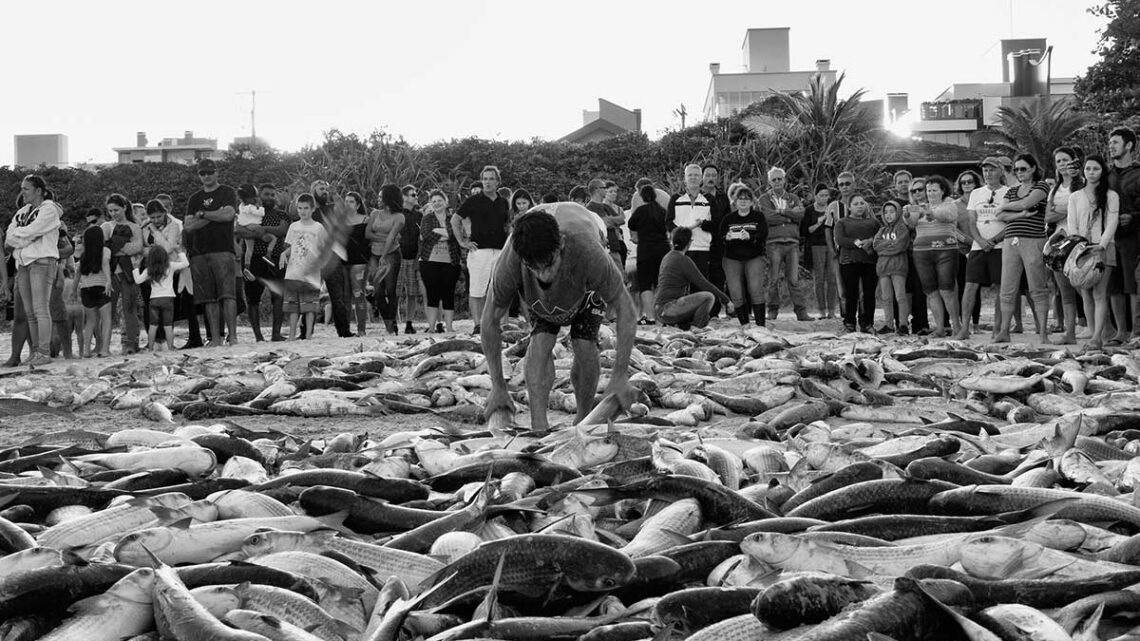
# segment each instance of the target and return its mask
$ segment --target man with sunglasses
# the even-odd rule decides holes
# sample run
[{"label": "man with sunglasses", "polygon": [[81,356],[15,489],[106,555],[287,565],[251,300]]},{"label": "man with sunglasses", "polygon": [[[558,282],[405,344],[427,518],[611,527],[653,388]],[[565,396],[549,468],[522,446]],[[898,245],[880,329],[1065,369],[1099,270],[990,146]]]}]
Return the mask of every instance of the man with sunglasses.
[{"label": "man with sunglasses", "polygon": [[[927,311],[926,300],[914,261],[912,251],[908,256],[908,273],[906,285],[910,298],[911,317],[910,328],[916,335],[925,336],[931,333]],[[919,209],[922,204],[927,203],[926,186],[925,178],[913,178],[908,185],[908,199],[903,209],[904,216],[912,228],[920,215]]]},{"label": "man with sunglasses", "polygon": [[[1008,187],[1003,185],[1004,167],[998,157],[986,157],[981,163],[984,185],[977,187],[971,192],[967,207],[968,224],[967,229],[973,240],[966,262],[966,283],[962,298],[963,303],[961,328],[955,338],[966,339],[970,336],[969,320],[977,303],[977,295],[980,289],[986,287],[1000,288],[1002,256],[1006,223],[997,219],[997,206],[1004,201]],[[991,338],[996,338],[1002,325],[1001,304],[994,305],[994,324]]]},{"label": "man with sunglasses", "polygon": [[406,319],[405,334],[415,334],[413,323],[416,317],[418,301],[423,289],[418,260],[420,232],[423,215],[418,202],[418,188],[409,184],[402,188],[404,215],[405,222],[400,239],[401,265],[397,285],[397,305],[403,300],[406,313],[403,317]]},{"label": "man with sunglasses", "polygon": [[188,236],[187,249],[190,261],[195,303],[204,306],[208,332],[210,336],[209,347],[222,346],[223,326],[227,332],[227,345],[237,343],[236,328],[237,309],[236,294],[237,280],[234,235],[234,221],[239,201],[234,189],[218,182],[216,163],[210,159],[200,159],[197,164],[197,174],[203,189],[190,196],[183,225],[184,232]]}]

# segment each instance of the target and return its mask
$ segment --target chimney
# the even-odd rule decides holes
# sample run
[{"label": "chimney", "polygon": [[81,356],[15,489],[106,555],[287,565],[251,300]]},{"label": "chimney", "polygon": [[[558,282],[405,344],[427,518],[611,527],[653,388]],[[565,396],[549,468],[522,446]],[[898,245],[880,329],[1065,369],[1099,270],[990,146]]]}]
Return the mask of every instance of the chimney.
[{"label": "chimney", "polygon": [[192,142],[193,136],[193,132],[191,131],[185,131],[184,134],[184,138],[185,142],[189,143]]},{"label": "chimney", "polygon": [[825,72],[830,71],[830,59],[817,59],[816,62],[817,72]]},{"label": "chimney", "polygon": [[148,143],[147,136],[145,132],[137,132],[136,137],[136,146],[141,147],[146,147]]},{"label": "chimney", "polygon": [[719,74],[721,64],[719,62],[709,63],[709,68],[711,75],[715,75]]}]

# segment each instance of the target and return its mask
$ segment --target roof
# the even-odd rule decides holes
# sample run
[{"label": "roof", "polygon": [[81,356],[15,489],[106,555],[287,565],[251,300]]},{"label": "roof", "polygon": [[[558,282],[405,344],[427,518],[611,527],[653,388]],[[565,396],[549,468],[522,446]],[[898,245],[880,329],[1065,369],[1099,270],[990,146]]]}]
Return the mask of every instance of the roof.
[{"label": "roof", "polygon": [[619,136],[630,132],[626,129],[603,118],[597,118],[571,133],[559,139],[558,142],[567,142],[572,143],[577,142],[595,133],[600,132],[608,134],[612,136]]}]

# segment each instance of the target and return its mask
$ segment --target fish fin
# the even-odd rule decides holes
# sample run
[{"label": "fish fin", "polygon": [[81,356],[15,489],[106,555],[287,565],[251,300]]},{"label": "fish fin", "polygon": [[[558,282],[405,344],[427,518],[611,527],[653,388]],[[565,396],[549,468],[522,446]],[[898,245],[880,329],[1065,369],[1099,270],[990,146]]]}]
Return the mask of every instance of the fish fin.
[{"label": "fish fin", "polygon": [[15,500],[20,494],[16,492],[0,495],[0,509],[6,506]]},{"label": "fish fin", "polygon": [[165,527],[176,529],[187,529],[191,526],[193,519],[190,517],[186,517],[167,524]]},{"label": "fish fin", "polygon": [[146,545],[141,545],[143,550],[151,560],[154,568],[158,568],[167,567],[165,563],[158,558]]},{"label": "fish fin", "polygon": [[875,572],[871,569],[855,561],[848,559],[843,559],[847,569],[847,576],[853,578],[864,579],[875,575]]},{"label": "fish fin", "polygon": [[1076,627],[1071,633],[1073,641],[1098,641],[1100,637],[1098,633],[1098,628],[1104,613],[1105,606],[1105,602],[1101,601],[1095,611],[1079,622]]},{"label": "fish fin", "polygon": [[66,610],[72,614],[80,614],[89,612],[102,611],[115,603],[116,599],[105,594],[99,594],[73,602]]},{"label": "fish fin", "polygon": [[505,560],[508,552],[504,550],[499,559],[496,568],[492,583],[484,601],[485,609],[485,621],[489,623],[498,617],[498,593],[501,585],[503,569],[505,565]]},{"label": "fish fin", "polygon": [[350,514],[350,510],[346,509],[318,517],[313,517],[329,530],[319,530],[314,532],[334,531],[329,533],[329,538],[335,536],[334,532],[353,534],[352,532],[344,526],[344,522]]},{"label": "fish fin", "polygon": [[694,541],[691,537],[667,528],[660,528],[659,531],[665,534],[668,538],[672,540],[675,545],[685,545],[693,543]]},{"label": "fish fin", "polygon": [[907,577],[900,577],[895,580],[895,588],[916,593],[954,620],[967,638],[971,641],[1000,641],[1000,637],[981,625],[962,615],[942,602],[925,588],[920,581]]}]

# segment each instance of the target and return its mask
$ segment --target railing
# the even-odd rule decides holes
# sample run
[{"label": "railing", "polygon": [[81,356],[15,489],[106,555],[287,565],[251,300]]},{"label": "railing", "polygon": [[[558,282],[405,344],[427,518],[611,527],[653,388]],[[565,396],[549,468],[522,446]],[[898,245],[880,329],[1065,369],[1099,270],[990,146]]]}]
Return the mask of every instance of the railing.
[{"label": "railing", "polygon": [[982,101],[977,99],[958,100],[931,102],[924,102],[921,106],[921,120],[951,120],[970,119],[979,120],[982,116]]}]

